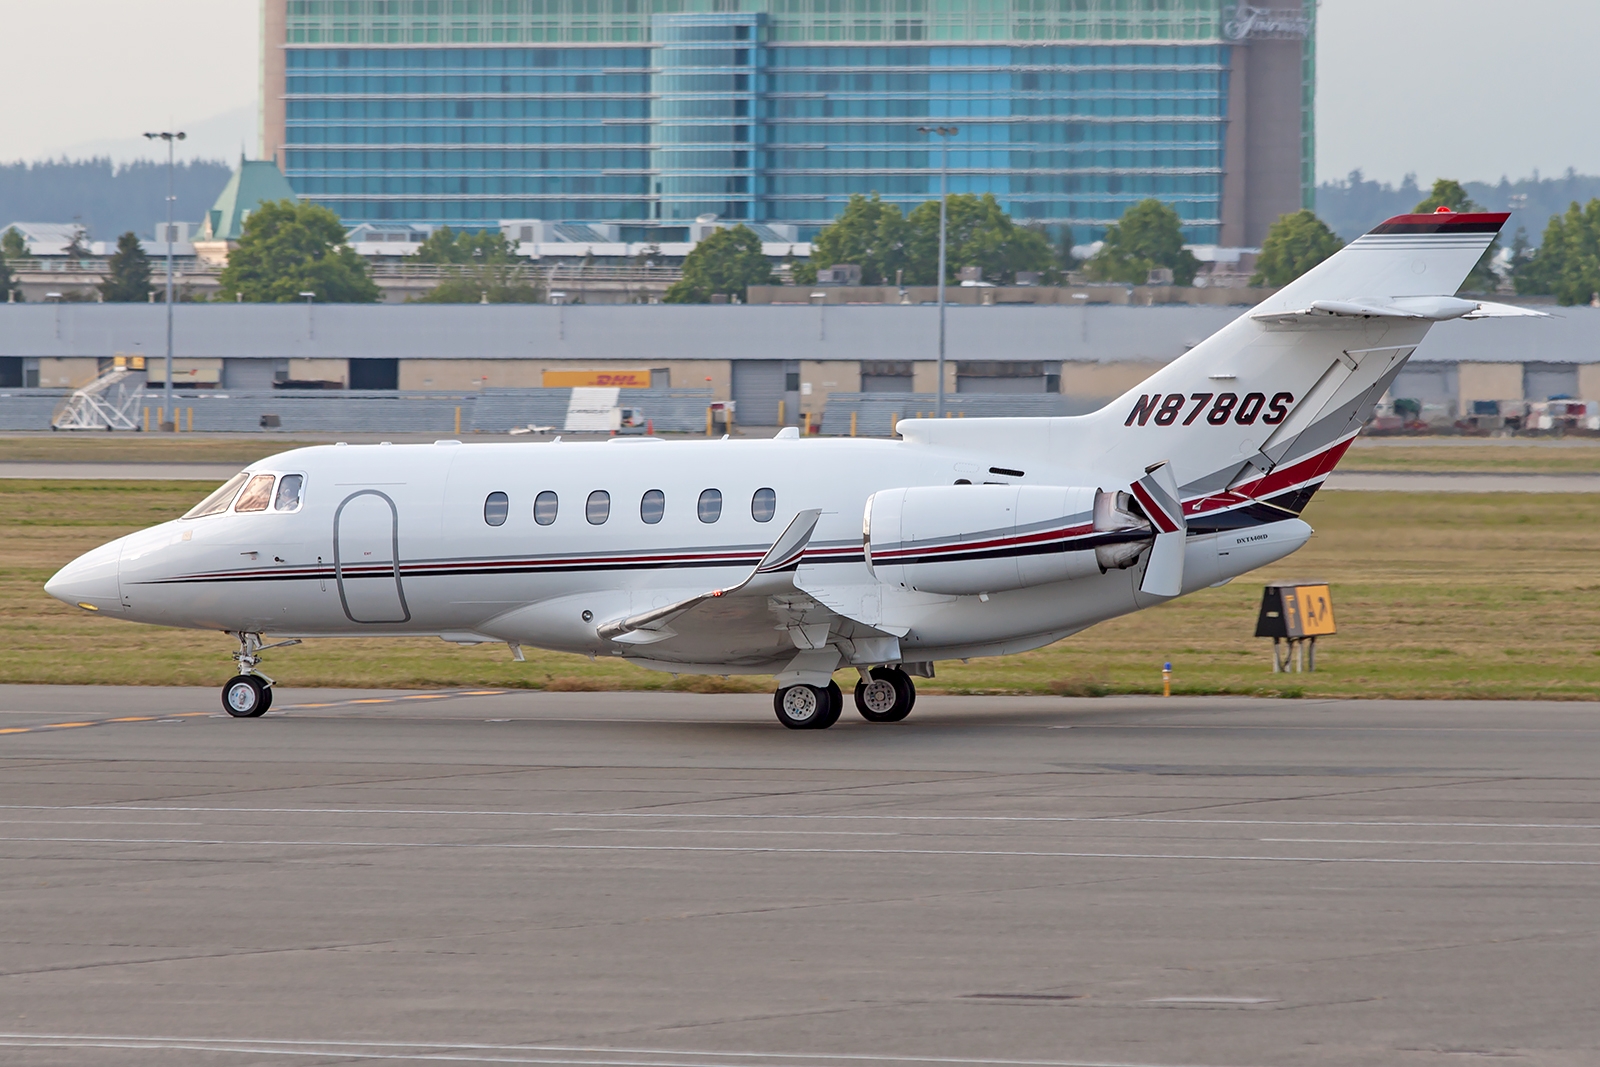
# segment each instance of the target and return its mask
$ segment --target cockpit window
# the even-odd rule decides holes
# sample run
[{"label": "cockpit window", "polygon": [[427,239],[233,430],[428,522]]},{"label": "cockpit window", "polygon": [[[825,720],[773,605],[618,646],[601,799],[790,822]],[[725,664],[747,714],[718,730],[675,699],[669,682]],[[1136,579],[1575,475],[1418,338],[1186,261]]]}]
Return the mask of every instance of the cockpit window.
[{"label": "cockpit window", "polygon": [[253,477],[235,503],[234,508],[236,513],[266,511],[272,497],[272,492],[275,476],[270,474],[261,474]]},{"label": "cockpit window", "polygon": [[301,504],[304,476],[299,474],[287,474],[280,479],[273,509],[280,512],[290,512],[298,510]]},{"label": "cockpit window", "polygon": [[233,477],[208,496],[183,516],[187,519],[198,518],[225,512],[242,486],[249,477],[249,472],[243,471]]}]

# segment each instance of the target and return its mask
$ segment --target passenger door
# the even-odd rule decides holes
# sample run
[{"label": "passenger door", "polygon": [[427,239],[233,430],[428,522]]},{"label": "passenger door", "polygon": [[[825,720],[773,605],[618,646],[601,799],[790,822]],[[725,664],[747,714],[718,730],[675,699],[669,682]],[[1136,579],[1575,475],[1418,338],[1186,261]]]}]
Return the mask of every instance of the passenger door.
[{"label": "passenger door", "polygon": [[409,621],[411,616],[405,599],[399,564],[398,533],[398,510],[392,498],[380,491],[369,489],[352,493],[339,505],[334,518],[334,559],[341,604],[347,617],[356,623],[393,623]]}]

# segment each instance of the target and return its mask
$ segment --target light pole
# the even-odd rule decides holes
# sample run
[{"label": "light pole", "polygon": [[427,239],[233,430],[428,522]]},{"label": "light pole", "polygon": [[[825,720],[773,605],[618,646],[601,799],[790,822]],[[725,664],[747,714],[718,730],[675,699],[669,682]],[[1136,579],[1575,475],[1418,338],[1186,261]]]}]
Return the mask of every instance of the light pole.
[{"label": "light pole", "polygon": [[933,127],[918,127],[918,133],[938,135],[941,139],[940,185],[939,190],[940,216],[937,294],[939,313],[939,340],[938,344],[936,418],[945,417],[946,292],[947,175],[949,138],[958,133],[958,127],[952,126]]},{"label": "light pole", "polygon": [[173,304],[174,300],[173,259],[174,165],[175,142],[186,139],[186,132],[174,132],[144,133],[146,139],[167,141],[169,149],[167,212],[167,228],[163,234],[166,244],[166,344],[165,377],[163,399],[165,411],[170,414],[172,420],[170,424],[163,422],[163,430],[170,426],[175,430],[177,418],[173,395]]}]

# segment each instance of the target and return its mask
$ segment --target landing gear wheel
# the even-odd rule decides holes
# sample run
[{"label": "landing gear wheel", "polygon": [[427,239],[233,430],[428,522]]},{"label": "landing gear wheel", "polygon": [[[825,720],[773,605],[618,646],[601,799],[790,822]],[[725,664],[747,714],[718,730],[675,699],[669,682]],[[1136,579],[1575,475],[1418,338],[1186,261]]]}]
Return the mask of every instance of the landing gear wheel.
[{"label": "landing gear wheel", "polygon": [[832,701],[827,689],[803,684],[778,689],[773,700],[777,718],[786,727],[792,729],[825,728],[833,722],[829,717],[832,712]]},{"label": "landing gear wheel", "polygon": [[828,699],[828,703],[826,715],[820,718],[813,724],[812,729],[826,729],[835,724],[841,716],[844,705],[844,700],[842,691],[837,682],[830,680],[825,692]]},{"label": "landing gear wheel", "polygon": [[265,713],[271,702],[270,690],[263,680],[253,675],[237,675],[229,680],[222,689],[222,703],[225,710],[233,717],[259,717]]},{"label": "landing gear wheel", "polygon": [[879,667],[869,672],[869,679],[858,682],[855,688],[855,701],[859,714],[870,723],[900,722],[910,713],[915,701],[915,688],[907,674],[899,669]]}]

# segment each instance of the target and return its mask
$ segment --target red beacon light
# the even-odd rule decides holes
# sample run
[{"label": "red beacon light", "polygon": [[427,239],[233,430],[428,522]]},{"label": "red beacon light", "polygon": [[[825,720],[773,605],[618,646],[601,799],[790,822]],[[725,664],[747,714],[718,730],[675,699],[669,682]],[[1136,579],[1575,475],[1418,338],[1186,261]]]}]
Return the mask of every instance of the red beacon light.
[{"label": "red beacon light", "polygon": [[1446,206],[1441,206],[1435,209],[1435,214],[1445,214],[1454,213],[1450,207]]}]

